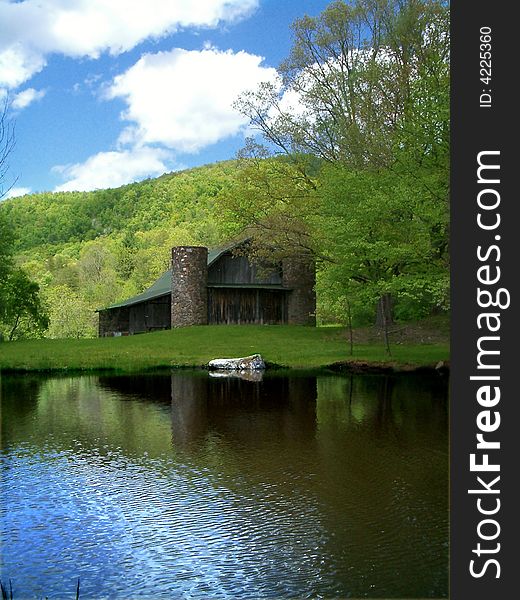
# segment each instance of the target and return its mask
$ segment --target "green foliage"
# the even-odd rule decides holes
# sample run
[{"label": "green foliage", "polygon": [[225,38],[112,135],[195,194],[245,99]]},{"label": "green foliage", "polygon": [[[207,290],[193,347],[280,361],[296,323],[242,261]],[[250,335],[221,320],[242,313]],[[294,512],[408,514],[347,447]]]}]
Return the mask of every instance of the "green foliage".
[{"label": "green foliage", "polygon": [[5,215],[0,210],[0,294],[1,292],[1,284],[7,277],[13,266],[12,251],[14,240],[12,229]]},{"label": "green foliage", "polygon": [[265,156],[263,148],[250,141],[237,163],[236,174],[232,185],[222,197],[221,202],[223,210],[220,216],[222,220],[235,223],[237,232],[246,230],[253,238],[250,254],[253,258],[257,256],[269,260],[276,260],[294,252],[312,254],[316,251],[310,221],[304,217],[319,212],[320,200],[318,193],[319,181],[319,168],[313,156],[303,156],[287,158],[280,156],[275,157]]},{"label": "green foliage", "polygon": [[47,288],[44,293],[44,300],[48,308],[50,325],[47,333],[47,337],[54,338],[91,338],[97,336],[97,320],[96,315],[89,304],[84,299],[81,295],[65,285],[59,285]]},{"label": "green foliage", "polygon": [[3,282],[2,289],[2,304],[0,308],[0,331],[10,340],[27,337],[41,337],[48,326],[48,318],[42,306],[39,294],[39,288],[38,284],[30,280],[26,273],[21,269],[14,269]]},{"label": "green foliage", "polygon": [[[329,162],[347,164],[354,169],[387,167],[394,164],[397,138],[406,138],[418,148],[429,138],[436,143],[447,132],[437,123],[445,119],[446,106],[438,101],[447,97],[446,79],[449,75],[449,9],[446,2],[431,0],[354,0],[348,3],[341,0],[335,0],[317,17],[304,16],[293,24],[293,45],[289,56],[278,70],[283,84],[280,90],[276,83],[262,84],[256,91],[244,94],[236,105],[270,141],[285,154],[311,154]],[[288,100],[298,99],[298,110],[288,110]],[[414,143],[412,134],[413,130],[422,134]]]},{"label": "green foliage", "polygon": [[389,171],[353,173],[330,167],[323,172],[321,194],[323,201],[321,213],[316,217],[317,227],[321,232],[322,252],[329,254],[331,262],[323,276],[327,286],[340,287],[356,306],[374,306],[379,298],[385,294],[422,305],[424,314],[432,309],[448,309],[448,277],[446,255],[439,251],[437,230],[431,225],[447,224],[447,217],[436,198],[422,190],[417,190],[414,182]]},{"label": "green foliage", "polygon": [[[170,230],[183,224],[196,236],[202,229],[204,238],[209,234],[208,244],[218,243],[224,233],[204,224],[213,221],[216,209],[215,200],[224,188],[230,185],[230,175],[234,171],[233,163],[218,163],[207,167],[169,174],[156,179],[127,185],[120,188],[87,192],[68,192],[31,194],[23,197],[5,200],[1,207],[13,225],[16,241],[15,249],[19,254],[35,248],[47,249],[49,255],[56,253],[57,248],[63,249],[67,244],[91,241],[102,236],[113,236],[164,229]],[[201,223],[201,228],[193,224],[197,222]]]},{"label": "green foliage", "polygon": [[48,325],[48,319],[42,307],[39,295],[39,285],[30,279],[25,271],[16,267],[13,258],[13,245],[14,237],[9,223],[4,214],[0,213],[0,339],[5,337],[10,340],[22,337],[40,337]]}]

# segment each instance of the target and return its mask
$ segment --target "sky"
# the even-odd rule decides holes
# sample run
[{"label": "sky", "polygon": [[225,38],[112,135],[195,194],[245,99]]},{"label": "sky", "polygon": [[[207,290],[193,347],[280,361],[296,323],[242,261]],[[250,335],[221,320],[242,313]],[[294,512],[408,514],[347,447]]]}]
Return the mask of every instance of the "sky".
[{"label": "sky", "polygon": [[0,100],[10,102],[9,116],[15,126],[15,148],[9,157],[9,170],[2,187],[11,188],[6,197],[46,191],[81,191],[114,187],[177,170],[233,158],[250,132],[246,118],[233,108],[233,102],[245,89],[254,89],[262,81],[274,81],[278,64],[288,55],[291,45],[290,23],[305,14],[316,16],[329,4],[326,0],[0,0]]}]

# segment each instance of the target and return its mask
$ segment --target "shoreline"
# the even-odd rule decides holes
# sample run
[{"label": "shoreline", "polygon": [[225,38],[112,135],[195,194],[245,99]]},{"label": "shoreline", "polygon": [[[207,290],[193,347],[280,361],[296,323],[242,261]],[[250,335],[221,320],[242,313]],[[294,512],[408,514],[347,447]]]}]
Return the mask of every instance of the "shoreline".
[{"label": "shoreline", "polygon": [[[267,362],[265,371],[270,373],[277,372],[283,372],[298,373],[306,371],[321,372],[331,372],[337,374],[361,374],[386,375],[417,374],[423,373],[430,375],[434,374],[450,376],[450,361],[440,361],[436,364],[401,364],[390,362],[354,360],[339,361],[328,365],[318,366],[287,366]],[[13,375],[43,374],[54,375],[90,375],[104,373],[127,375],[132,374],[150,374],[169,371],[197,371],[211,372],[207,365],[161,365],[139,369],[124,369],[117,367],[47,367],[43,368],[33,367],[14,367],[0,368],[0,374]]]}]

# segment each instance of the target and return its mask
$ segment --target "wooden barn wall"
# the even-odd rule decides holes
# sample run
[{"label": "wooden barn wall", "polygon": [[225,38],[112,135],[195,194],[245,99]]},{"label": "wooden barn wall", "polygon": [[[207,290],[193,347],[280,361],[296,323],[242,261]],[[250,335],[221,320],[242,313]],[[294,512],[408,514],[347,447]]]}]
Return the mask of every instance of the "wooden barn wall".
[{"label": "wooden barn wall", "polygon": [[99,312],[99,337],[112,336],[116,333],[128,333],[129,327],[129,320],[130,312],[128,307],[121,307],[117,308],[104,310]]},{"label": "wooden barn wall", "polygon": [[208,284],[282,284],[282,278],[281,269],[273,267],[269,268],[259,268],[255,265],[250,265],[246,257],[242,256],[234,256],[227,254],[218,259],[208,270]]},{"label": "wooden barn wall", "polygon": [[234,289],[208,288],[208,320],[210,324],[282,324],[287,322],[287,309],[286,292],[275,290]]},{"label": "wooden barn wall", "polygon": [[170,328],[171,308],[171,299],[169,295],[146,302],[129,306],[121,307],[100,311],[99,316],[99,336],[112,336],[116,334],[126,335]]},{"label": "wooden barn wall", "polygon": [[171,310],[171,300],[170,296],[166,296],[130,306],[129,327],[129,332],[132,334],[170,328]]}]

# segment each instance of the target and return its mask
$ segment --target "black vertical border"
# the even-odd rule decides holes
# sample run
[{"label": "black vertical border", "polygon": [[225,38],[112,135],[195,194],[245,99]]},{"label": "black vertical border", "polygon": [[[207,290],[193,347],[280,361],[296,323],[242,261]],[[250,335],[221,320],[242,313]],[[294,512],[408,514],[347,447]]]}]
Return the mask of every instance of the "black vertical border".
[{"label": "black vertical border", "polygon": [[[520,204],[519,184],[520,166],[516,160],[520,155],[517,144],[520,103],[516,98],[520,73],[518,43],[520,32],[517,21],[511,12],[514,4],[505,1],[453,0],[451,4],[452,83],[451,92],[451,195],[452,320],[450,431],[450,506],[450,599],[455,600],[498,600],[516,597],[514,582],[520,570],[517,545],[519,498],[520,420],[518,407],[520,400],[515,380],[520,374],[520,329],[517,316],[519,303],[518,280],[520,276],[520,218],[516,218]],[[476,452],[477,414],[481,409],[476,400],[476,391],[481,384],[468,379],[477,374],[477,315],[490,309],[479,309],[477,303],[477,268],[483,264],[477,260],[477,245],[487,247],[495,242],[495,234],[500,234],[501,259],[499,263],[501,274],[500,287],[507,288],[511,295],[511,306],[505,310],[497,309],[501,314],[500,351],[501,400],[498,406],[502,424],[493,439],[501,441],[501,450],[490,451],[490,459],[499,459],[501,509],[494,517],[500,523],[501,533],[493,543],[479,540],[476,526],[485,517],[477,511],[477,495],[469,495],[467,490],[477,488],[477,473],[470,473],[469,454]],[[482,186],[477,184],[477,154],[486,150],[500,150],[500,183],[496,188],[500,193],[500,228],[492,232],[480,230],[477,224],[477,195]],[[480,79],[480,27],[490,27],[492,31],[492,75],[490,85],[485,85]],[[473,551],[479,542],[488,549],[500,542],[500,552],[486,556],[500,562],[500,577],[496,579],[497,569],[490,566],[481,578],[470,575],[469,562],[477,558],[480,571],[485,561],[484,555],[479,559]],[[491,89],[492,107],[479,107],[480,96],[487,87]]]}]

